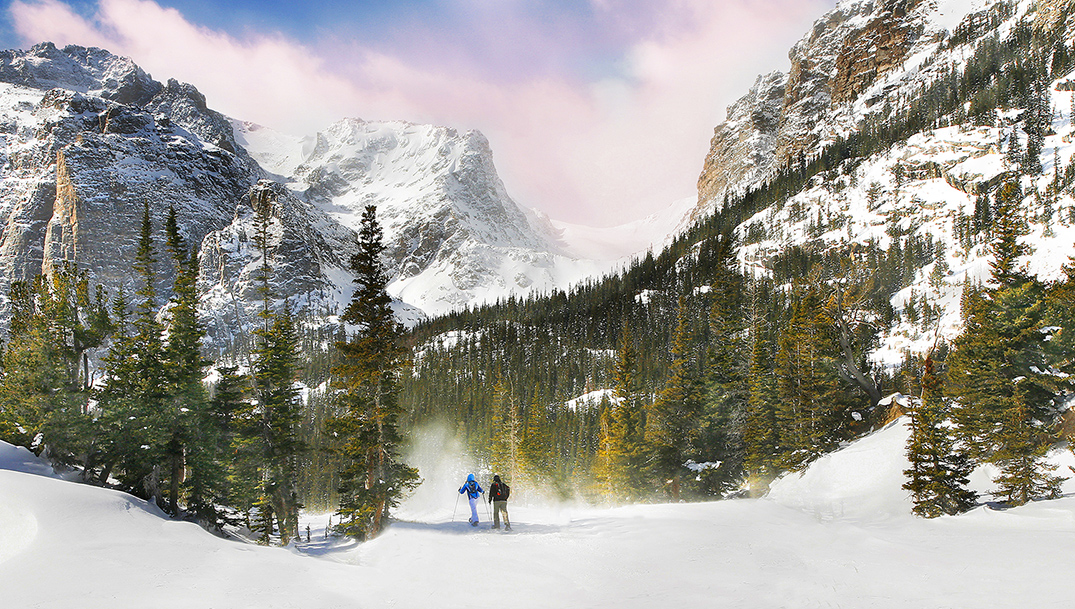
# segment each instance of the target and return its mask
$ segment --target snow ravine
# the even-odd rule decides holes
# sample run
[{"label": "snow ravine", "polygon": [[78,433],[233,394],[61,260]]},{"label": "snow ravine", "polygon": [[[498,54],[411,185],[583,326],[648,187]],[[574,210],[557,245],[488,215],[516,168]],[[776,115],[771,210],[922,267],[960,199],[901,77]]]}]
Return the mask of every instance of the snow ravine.
[{"label": "snow ravine", "polygon": [[122,494],[60,480],[24,450],[0,444],[0,585],[5,607],[183,607],[405,607],[409,608],[493,606],[532,607],[817,607],[925,608],[995,606],[1070,607],[1067,578],[1075,567],[1075,496],[1004,511],[981,507],[965,515],[927,521],[910,517],[907,497],[898,487],[905,427],[898,423],[823,459],[807,472],[778,481],[770,498],[698,504],[648,505],[610,509],[511,505],[514,532],[507,534],[452,521],[451,481],[432,481],[431,488],[449,488],[441,506],[430,510],[428,492],[419,506],[404,506],[401,516],[421,514],[423,518],[395,523],[384,536],[364,545],[323,540],[324,516],[310,516],[313,542],[285,548],[265,548],[215,538],[192,524],[172,522],[148,504]]}]

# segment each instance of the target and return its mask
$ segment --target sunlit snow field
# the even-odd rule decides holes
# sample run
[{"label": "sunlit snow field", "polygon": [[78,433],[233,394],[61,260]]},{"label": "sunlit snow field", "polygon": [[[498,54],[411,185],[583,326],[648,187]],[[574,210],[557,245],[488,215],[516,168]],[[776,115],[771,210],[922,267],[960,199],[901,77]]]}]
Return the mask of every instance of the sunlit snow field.
[{"label": "sunlit snow field", "polygon": [[[803,475],[778,481],[769,498],[697,504],[651,505],[610,508],[511,504],[512,533],[467,526],[464,500],[456,504],[454,479],[432,480],[399,512],[401,519],[377,540],[362,545],[324,538],[327,516],[308,515],[312,540],[285,548],[267,548],[216,538],[193,524],[171,521],[149,504],[120,493],[64,481],[24,450],[0,444],[0,595],[2,607],[463,607],[478,606],[545,607],[960,607],[988,606],[1071,607],[1068,579],[1075,568],[1075,496],[1009,510],[980,507],[965,515],[928,521],[912,518],[902,484],[904,425],[895,424],[819,461]],[[976,486],[988,488],[987,474],[979,472]],[[1066,465],[1073,459],[1065,452],[1054,455]]]}]

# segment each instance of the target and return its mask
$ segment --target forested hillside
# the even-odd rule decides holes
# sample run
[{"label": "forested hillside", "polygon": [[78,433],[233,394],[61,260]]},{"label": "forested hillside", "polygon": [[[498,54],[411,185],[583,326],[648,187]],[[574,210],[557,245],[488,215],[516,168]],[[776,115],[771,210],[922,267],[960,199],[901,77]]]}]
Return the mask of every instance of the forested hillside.
[{"label": "forested hillside", "polygon": [[[732,197],[661,252],[635,261],[626,271],[569,291],[460,312],[423,323],[410,335],[416,350],[413,373],[405,377],[402,397],[416,425],[433,420],[448,421],[491,468],[532,484],[551,483],[562,493],[612,500],[728,496],[746,488],[761,492],[779,473],[796,469],[905,410],[884,397],[899,391],[944,406],[932,423],[953,440],[947,450],[1022,471],[1022,482],[999,482],[1003,497],[1017,502],[1049,494],[1048,474],[1028,464],[1058,439],[1062,408],[1071,392],[1071,274],[1045,277],[1035,246],[1064,235],[1070,253],[1074,168],[1068,146],[1072,110],[1062,108],[1075,56],[1066,21],[1042,27],[1033,6],[998,3],[953,31],[937,52],[959,57],[912,92],[866,114],[857,129],[810,155],[793,159],[762,186]],[[943,156],[928,163],[891,161],[914,140],[977,131],[992,139],[974,143],[1002,168],[952,192],[967,201],[946,214],[944,225],[930,221],[927,185],[945,182]],[[881,235],[868,239],[849,236],[856,204],[874,213]],[[876,357],[910,335],[899,362]],[[927,355],[937,381],[923,389],[923,366]],[[961,315],[955,333],[942,331],[941,317]],[[860,182],[883,164],[886,182]],[[801,239],[777,238],[800,229]],[[966,267],[957,277],[951,265]]]}]

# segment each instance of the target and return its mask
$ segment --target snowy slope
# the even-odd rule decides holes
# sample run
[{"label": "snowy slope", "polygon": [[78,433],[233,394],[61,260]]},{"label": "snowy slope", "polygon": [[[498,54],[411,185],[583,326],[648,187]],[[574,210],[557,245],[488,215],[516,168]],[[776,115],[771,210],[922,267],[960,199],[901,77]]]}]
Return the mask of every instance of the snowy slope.
[{"label": "snowy slope", "polygon": [[452,520],[456,480],[438,452],[422,470],[428,482],[400,512],[404,518],[378,539],[362,545],[323,539],[326,516],[307,515],[313,540],[286,548],[266,548],[215,538],[192,524],[172,522],[146,503],[115,492],[61,480],[26,451],[0,443],[0,582],[5,606],[109,608],[120,607],[470,607],[503,597],[514,607],[888,607],[1069,606],[1066,580],[1075,563],[1069,547],[1075,540],[1075,496],[1004,511],[981,507],[967,514],[928,521],[910,517],[900,478],[905,427],[898,423],[817,461],[805,473],[777,481],[769,498],[680,505],[642,505],[610,509],[511,503],[514,532],[506,535]]},{"label": "snowy slope", "polygon": [[627,258],[661,241],[681,220],[649,219],[599,237],[604,247],[587,247],[594,241],[580,235],[580,229],[558,226],[539,213],[521,209],[508,194],[495,169],[489,144],[481,133],[398,121],[379,122],[345,119],[310,137],[292,137],[255,124],[232,121],[238,141],[270,172],[286,183],[295,195],[357,232],[365,205],[376,205],[393,277],[388,290],[394,297],[434,314],[517,295],[563,289],[583,279],[617,268]]}]

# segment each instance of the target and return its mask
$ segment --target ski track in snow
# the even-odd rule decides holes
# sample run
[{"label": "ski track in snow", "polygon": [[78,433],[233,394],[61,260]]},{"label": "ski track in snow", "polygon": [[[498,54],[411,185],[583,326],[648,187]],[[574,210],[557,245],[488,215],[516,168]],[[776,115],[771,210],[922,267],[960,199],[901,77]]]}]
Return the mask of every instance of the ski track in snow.
[{"label": "ski track in snow", "polygon": [[[328,515],[305,515],[300,529],[310,526],[312,540],[279,549],[216,538],[193,524],[171,521],[153,506],[121,493],[60,480],[24,450],[0,443],[0,585],[5,607],[414,607],[468,607],[488,603],[518,607],[890,607],[1071,606],[1066,581],[1075,565],[1075,495],[1004,511],[982,506],[964,515],[928,520],[913,518],[902,482],[906,426],[899,422],[823,458],[803,473],[779,479],[768,499],[689,504],[638,505],[615,508],[510,504],[513,533],[491,531],[482,505],[482,526],[469,527],[461,501],[453,523],[451,481],[431,481],[444,502],[431,511],[427,492],[420,506],[404,504],[398,520],[377,540],[363,544],[323,537]],[[1064,464],[1075,462],[1067,451],[1055,455]]]}]

